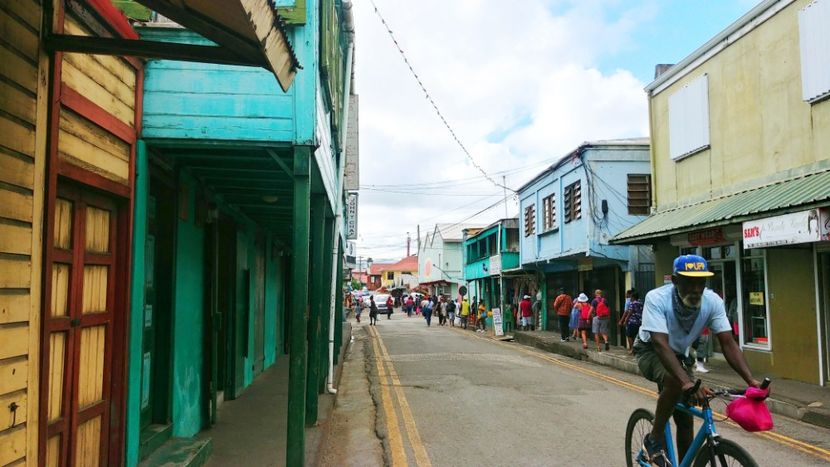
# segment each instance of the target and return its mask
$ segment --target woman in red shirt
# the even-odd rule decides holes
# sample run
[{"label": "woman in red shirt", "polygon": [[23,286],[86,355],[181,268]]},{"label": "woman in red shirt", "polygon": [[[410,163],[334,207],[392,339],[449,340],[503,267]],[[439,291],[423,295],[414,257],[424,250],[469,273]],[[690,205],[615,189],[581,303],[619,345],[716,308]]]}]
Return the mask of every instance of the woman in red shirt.
[{"label": "woman in red shirt", "polygon": [[581,337],[583,345],[582,344],[583,349],[587,349],[588,332],[591,328],[591,305],[588,303],[589,299],[585,293],[580,293],[574,306],[574,308],[579,310],[579,323],[578,327]]}]

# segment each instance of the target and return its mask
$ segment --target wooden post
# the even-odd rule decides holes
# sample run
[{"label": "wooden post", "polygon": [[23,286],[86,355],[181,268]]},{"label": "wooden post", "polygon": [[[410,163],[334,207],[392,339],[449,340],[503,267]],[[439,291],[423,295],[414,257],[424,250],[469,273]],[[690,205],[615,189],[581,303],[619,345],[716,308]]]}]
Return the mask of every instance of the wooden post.
[{"label": "wooden post", "polygon": [[329,353],[328,349],[331,308],[332,266],[333,259],[332,258],[334,218],[327,214],[325,220],[323,247],[323,278],[321,290],[320,327],[320,343],[319,372],[318,393],[324,393],[328,371]]},{"label": "wooden post", "polygon": [[319,363],[322,342],[321,335],[321,310],[324,299],[326,287],[324,287],[324,252],[329,250],[324,246],[325,212],[325,205],[327,201],[324,195],[315,194],[312,198],[311,237],[311,262],[313,266],[310,271],[309,282],[312,287],[310,292],[311,314],[308,324],[308,353],[306,391],[306,405],[305,422],[306,426],[313,426],[318,416],[318,387],[320,375],[320,367]]},{"label": "wooden post", "polygon": [[338,266],[336,270],[338,277],[336,284],[337,288],[335,298],[335,322],[334,345],[334,364],[338,363],[342,344],[343,326],[344,317],[343,316],[343,295],[342,288],[343,282],[342,278],[343,272],[343,254],[344,248],[342,242],[338,242]]},{"label": "wooden post", "polygon": [[287,428],[286,466],[304,466],[305,439],[304,440],[306,400],[307,344],[308,292],[310,206],[310,176],[311,148],[303,146],[294,147],[294,171],[292,261],[291,294],[291,310],[289,372],[289,396]]}]

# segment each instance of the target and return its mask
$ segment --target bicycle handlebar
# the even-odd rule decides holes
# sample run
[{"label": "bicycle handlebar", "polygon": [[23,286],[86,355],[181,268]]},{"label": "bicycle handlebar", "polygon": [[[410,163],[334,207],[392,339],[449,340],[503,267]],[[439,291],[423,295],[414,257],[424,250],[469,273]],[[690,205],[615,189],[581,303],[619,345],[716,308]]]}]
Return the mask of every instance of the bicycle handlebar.
[{"label": "bicycle handlebar", "polygon": [[[745,389],[724,388],[713,391],[711,396],[706,399],[711,400],[717,397],[722,397],[726,396],[737,397],[744,396],[747,390]],[[698,379],[693,387],[684,392],[683,401],[688,404],[689,400],[696,394],[702,384],[702,380]],[[760,389],[765,390],[771,385],[771,379],[767,377],[761,382]]]}]

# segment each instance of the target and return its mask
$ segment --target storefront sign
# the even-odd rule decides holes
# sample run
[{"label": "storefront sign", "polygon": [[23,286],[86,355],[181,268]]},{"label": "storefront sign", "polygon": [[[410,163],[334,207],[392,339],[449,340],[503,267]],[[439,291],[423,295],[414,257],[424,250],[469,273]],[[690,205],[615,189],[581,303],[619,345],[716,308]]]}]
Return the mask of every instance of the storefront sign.
[{"label": "storefront sign", "polygon": [[493,308],[492,311],[493,328],[496,336],[504,336],[503,325],[502,314],[500,308]]},{"label": "storefront sign", "polygon": [[349,193],[347,200],[347,211],[346,228],[347,240],[357,240],[357,226],[358,204],[358,193]]},{"label": "storefront sign", "polygon": [[500,255],[494,255],[489,258],[490,262],[489,273],[493,275],[501,274],[502,268],[501,259]]},{"label": "storefront sign", "polygon": [[579,258],[577,264],[577,270],[580,271],[590,271],[593,269],[592,260],[591,258]]},{"label": "storefront sign", "polygon": [[822,208],[820,210],[821,236],[821,240],[826,241],[830,241],[830,208]]},{"label": "storefront sign", "polygon": [[773,217],[765,219],[743,222],[743,235],[744,249],[759,248],[791,244],[806,243],[820,241],[822,235],[820,227],[819,210],[814,208],[813,210]]},{"label": "storefront sign", "polygon": [[708,246],[722,244],[726,242],[725,236],[721,227],[688,233],[687,239],[689,244],[693,246]]},{"label": "storefront sign", "polygon": [[353,269],[357,267],[356,260],[356,243],[352,241],[346,241],[346,247],[344,253],[344,267],[347,269]]},{"label": "storefront sign", "polygon": [[749,295],[749,299],[750,305],[759,305],[761,306],[765,305],[764,298],[764,292],[750,292]]}]

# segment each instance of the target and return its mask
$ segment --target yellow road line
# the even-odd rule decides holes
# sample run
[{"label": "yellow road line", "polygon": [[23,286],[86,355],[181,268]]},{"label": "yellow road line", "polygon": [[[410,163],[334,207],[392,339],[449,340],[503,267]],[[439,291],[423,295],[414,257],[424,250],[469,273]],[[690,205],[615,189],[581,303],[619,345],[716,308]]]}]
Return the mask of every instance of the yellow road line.
[{"label": "yellow road line", "polygon": [[[604,380],[611,383],[654,398],[658,397],[656,392],[628,382],[576,365],[565,362],[557,358],[544,355],[534,351],[495,340],[461,331],[461,333],[476,338],[489,341],[504,347],[516,350],[526,354],[531,355],[569,369]],[[781,434],[770,431],[768,432],[756,432],[752,434],[768,439],[819,458],[825,461],[830,461],[830,450],[815,446]],[[735,423],[727,419],[725,422],[734,427],[740,427]],[[714,414],[726,419],[726,415],[719,412],[712,411]]]},{"label": "yellow road line", "polygon": [[422,441],[410,408],[390,356],[379,333],[375,330],[380,347],[387,364],[390,375],[394,386],[394,390],[398,400],[409,440],[412,448],[415,455],[416,463],[419,467],[431,467],[431,462]]},{"label": "yellow road line", "polygon": [[[371,340],[380,381],[381,397],[385,415],[387,430],[390,446],[392,466],[408,466],[408,460],[404,449],[396,413],[393,404],[392,396],[389,391],[386,379],[386,372],[382,363],[382,355],[379,350],[377,340],[373,338]],[[372,327],[369,327],[369,334],[372,335]]]}]

